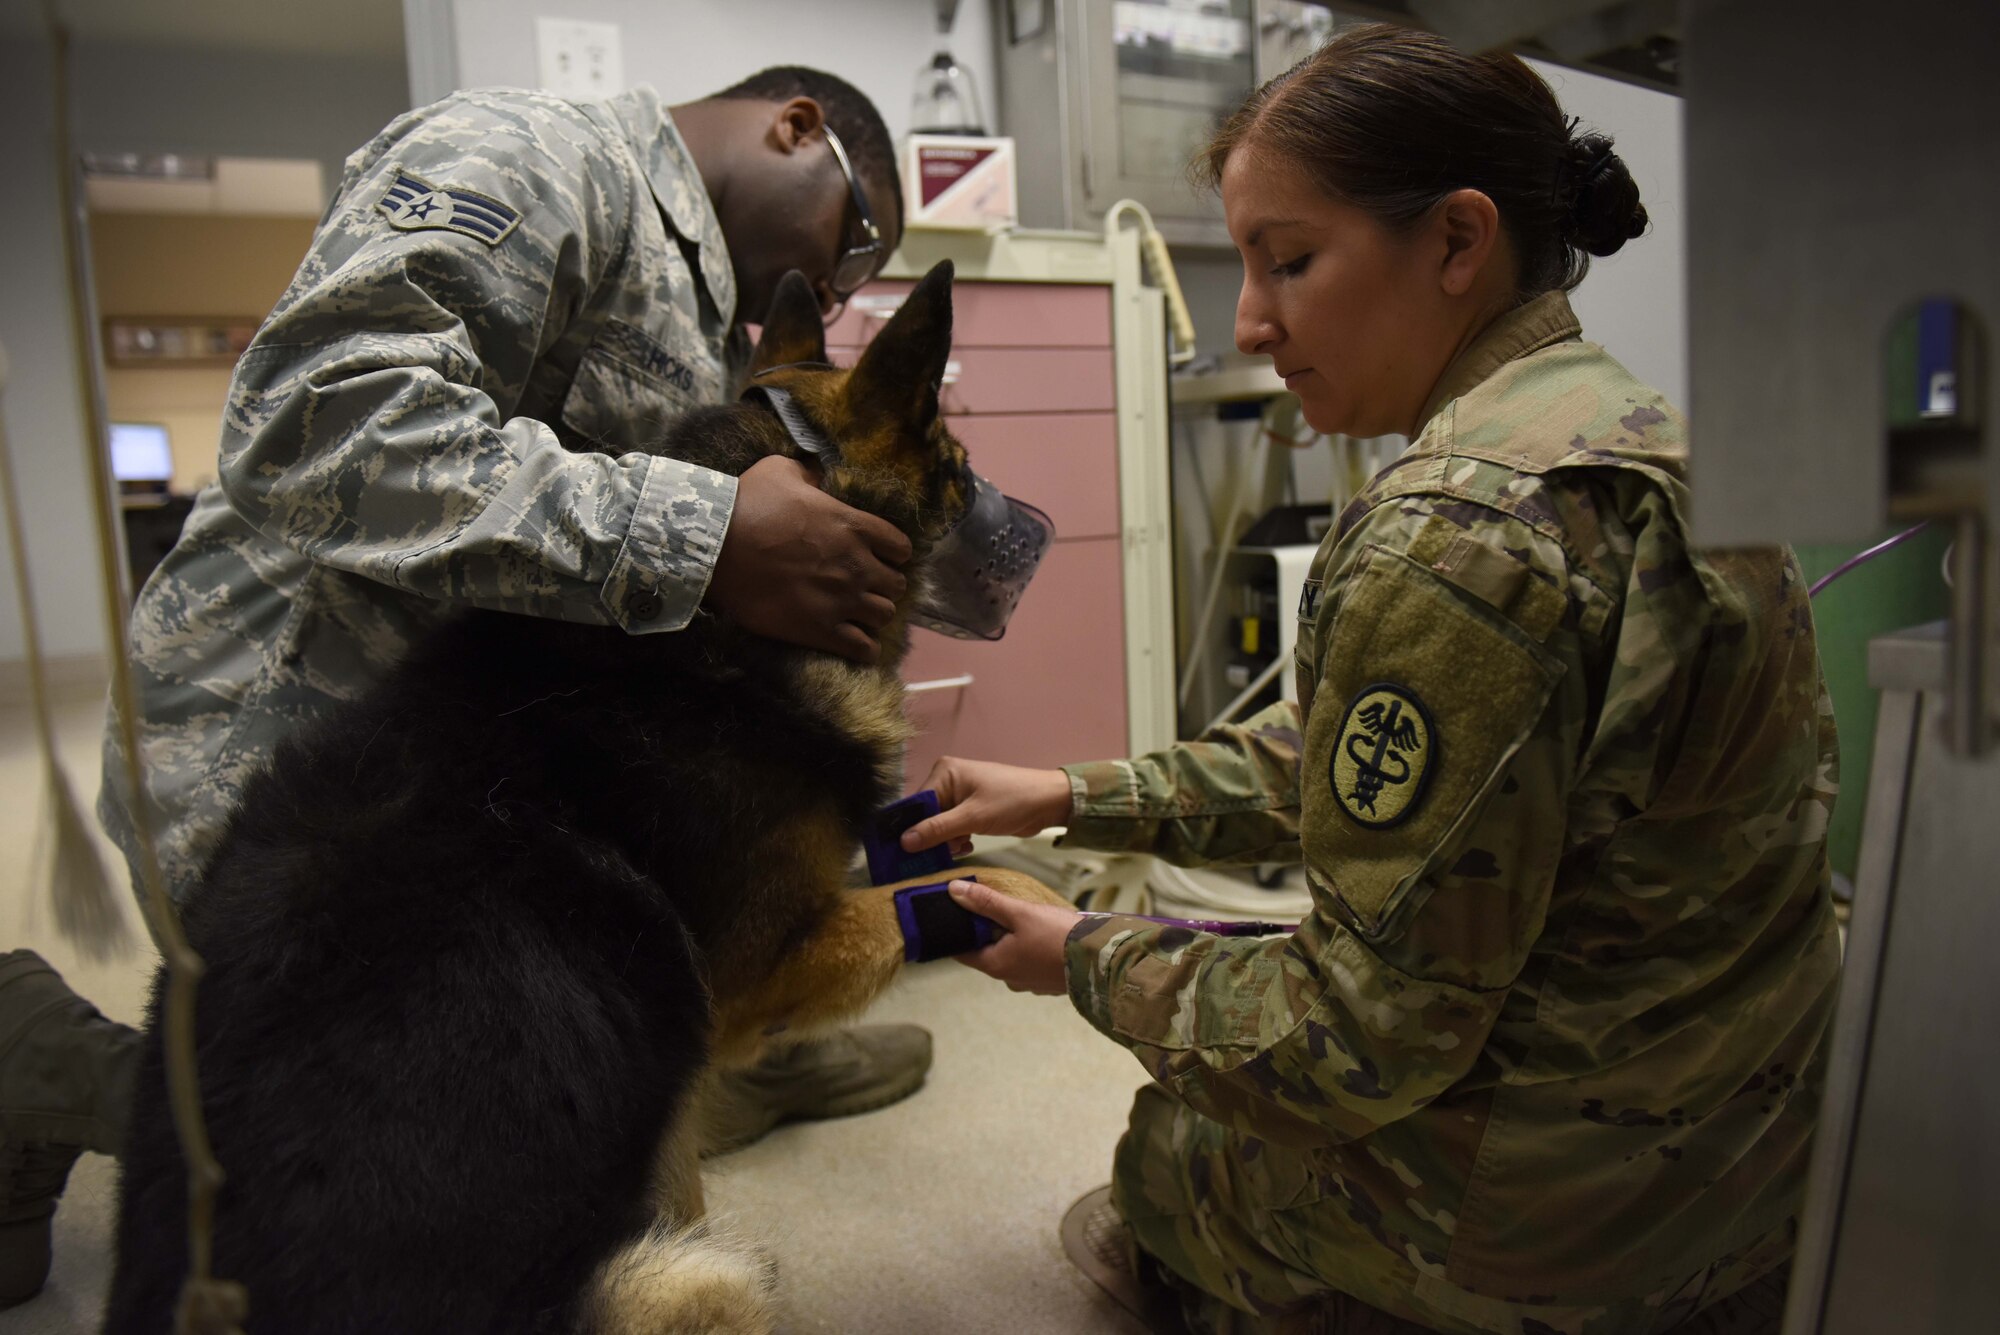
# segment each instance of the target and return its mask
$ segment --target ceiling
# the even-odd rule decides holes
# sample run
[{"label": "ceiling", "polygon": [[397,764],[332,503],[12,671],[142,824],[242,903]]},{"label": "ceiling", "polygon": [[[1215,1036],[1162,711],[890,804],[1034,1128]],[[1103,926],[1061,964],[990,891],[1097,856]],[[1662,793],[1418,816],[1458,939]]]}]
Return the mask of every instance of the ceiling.
[{"label": "ceiling", "polygon": [[[402,0],[161,0],[55,0],[55,9],[75,41],[112,42],[153,46],[183,46],[402,60],[405,53]],[[42,30],[43,0],[0,0],[0,32],[21,36]]]}]

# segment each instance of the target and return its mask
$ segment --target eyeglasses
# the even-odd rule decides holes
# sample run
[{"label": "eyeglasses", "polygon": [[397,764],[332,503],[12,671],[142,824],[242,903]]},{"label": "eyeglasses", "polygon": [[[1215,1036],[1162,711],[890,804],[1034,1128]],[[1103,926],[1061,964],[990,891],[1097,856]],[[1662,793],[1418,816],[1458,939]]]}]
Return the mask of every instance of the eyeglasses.
[{"label": "eyeglasses", "polygon": [[882,236],[840,141],[830,126],[821,126],[845,180],[859,217],[866,240],[863,244],[847,248],[836,262],[828,284],[838,303],[828,319],[836,318],[853,293],[875,276],[883,251]]}]

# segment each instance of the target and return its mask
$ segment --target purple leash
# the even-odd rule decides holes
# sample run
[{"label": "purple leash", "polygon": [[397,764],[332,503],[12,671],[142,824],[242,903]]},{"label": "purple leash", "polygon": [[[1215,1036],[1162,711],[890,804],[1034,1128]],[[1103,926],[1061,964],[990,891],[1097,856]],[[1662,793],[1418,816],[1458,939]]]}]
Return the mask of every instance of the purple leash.
[{"label": "purple leash", "polygon": [[1848,559],[1813,584],[1808,591],[1809,598],[1815,597],[1827,586],[1854,568],[1898,546],[1919,534],[1928,527],[1930,521],[1926,520]]}]

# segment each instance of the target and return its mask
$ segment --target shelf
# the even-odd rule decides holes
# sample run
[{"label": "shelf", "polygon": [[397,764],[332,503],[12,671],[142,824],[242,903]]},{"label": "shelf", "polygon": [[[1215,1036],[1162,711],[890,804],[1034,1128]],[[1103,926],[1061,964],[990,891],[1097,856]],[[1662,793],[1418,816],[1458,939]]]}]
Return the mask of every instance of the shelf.
[{"label": "shelf", "polygon": [[1211,374],[1173,378],[1170,383],[1170,398],[1175,407],[1208,405],[1262,400],[1289,393],[1282,380],[1268,363],[1232,366]]}]

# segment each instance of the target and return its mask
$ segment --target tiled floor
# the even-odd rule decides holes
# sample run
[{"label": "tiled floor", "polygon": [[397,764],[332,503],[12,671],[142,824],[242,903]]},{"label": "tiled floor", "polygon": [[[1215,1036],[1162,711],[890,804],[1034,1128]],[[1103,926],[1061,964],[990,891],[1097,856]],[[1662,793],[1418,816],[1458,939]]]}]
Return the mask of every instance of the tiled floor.
[{"label": "tiled floor", "polygon": [[[1138,1330],[1065,1262],[1055,1233],[1062,1209],[1104,1179],[1131,1092],[1145,1077],[1131,1057],[1094,1033],[1061,999],[1016,996],[968,969],[946,962],[915,967],[869,1018],[920,1021],[936,1036],[936,1064],[926,1088],[904,1103],[859,1118],[781,1128],[761,1143],[714,1164],[707,1185],[711,1207],[763,1242],[778,1260],[791,1331],[897,1335],[1068,1335],[1071,1331],[1131,1335]],[[36,948],[114,1019],[135,1020],[152,963],[149,949],[108,963],[86,963],[54,935],[51,914],[29,887],[29,854],[38,813],[40,762],[25,711],[0,708],[0,942]],[[0,1334],[39,1335],[93,1330],[108,1276],[114,1164],[87,1155],[74,1174],[56,1221],[56,1259],[49,1286],[39,1298],[0,1316]],[[86,806],[94,800],[101,708],[92,701],[64,704],[58,726],[62,753]]]}]

